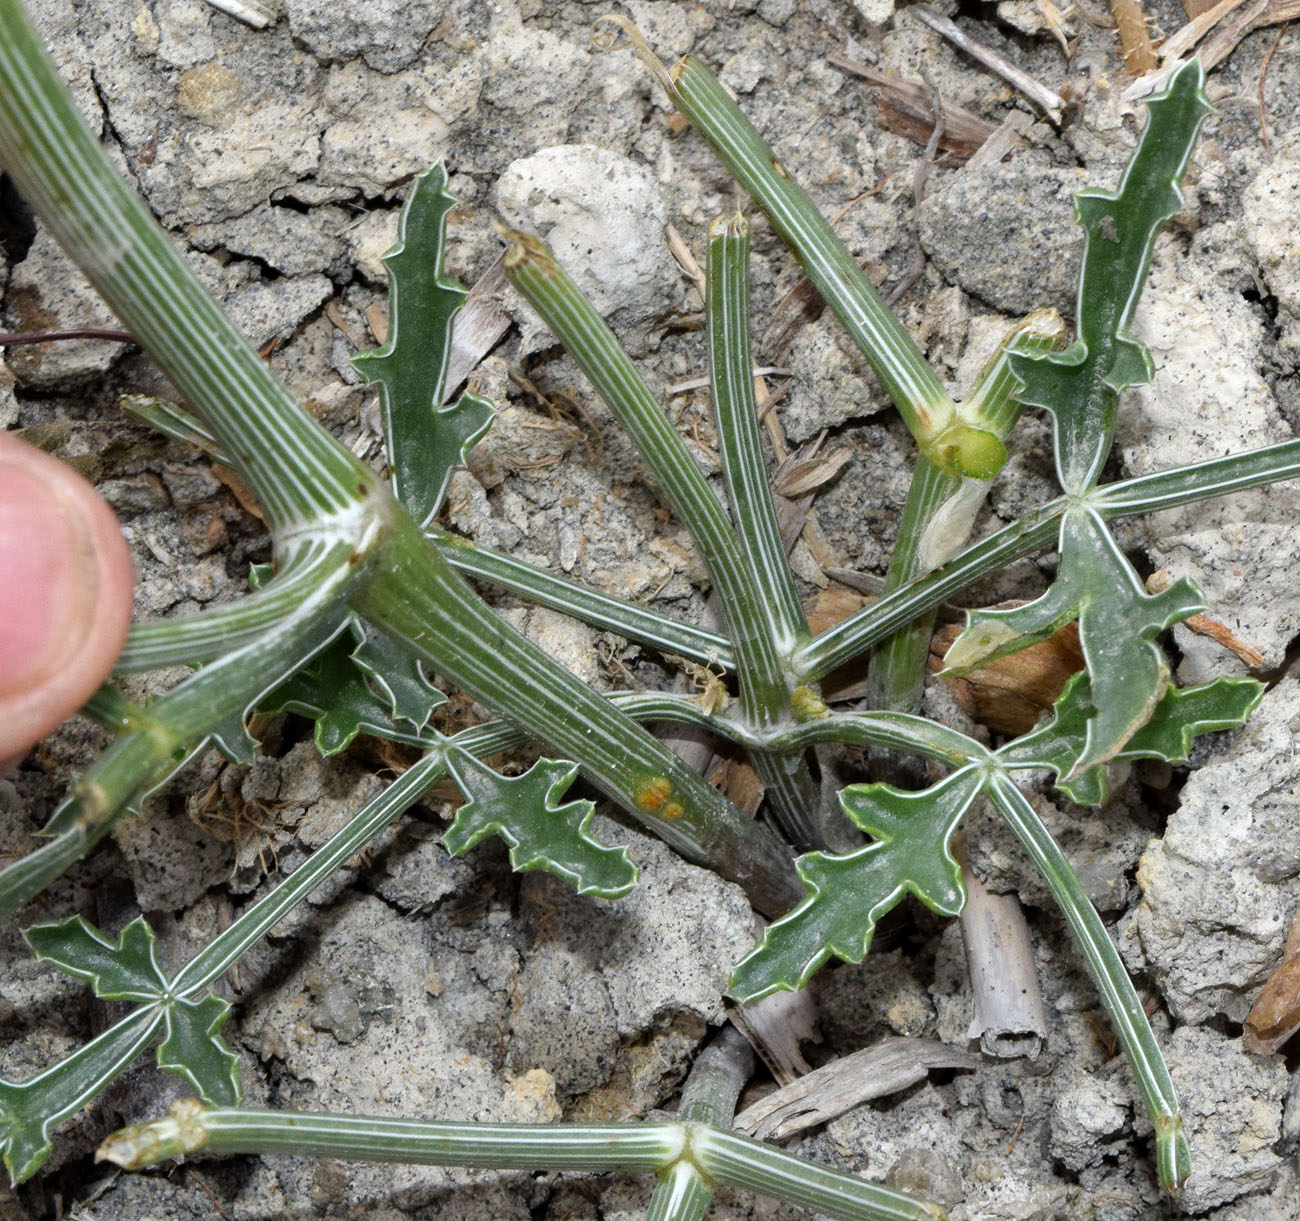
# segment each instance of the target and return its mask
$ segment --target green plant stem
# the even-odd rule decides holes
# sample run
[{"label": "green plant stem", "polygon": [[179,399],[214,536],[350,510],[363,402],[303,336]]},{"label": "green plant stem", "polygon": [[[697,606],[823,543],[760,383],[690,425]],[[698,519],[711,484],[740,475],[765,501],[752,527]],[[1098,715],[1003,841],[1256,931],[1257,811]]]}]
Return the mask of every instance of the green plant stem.
[{"label": "green plant stem", "polygon": [[701,1221],[713,1196],[712,1185],[689,1160],[680,1160],[672,1165],[660,1178],[653,1193],[645,1214],[645,1221]]},{"label": "green plant stem", "polygon": [[436,1123],[405,1119],[204,1107],[190,1099],[174,1104],[170,1117],[127,1128],[110,1135],[95,1156],[135,1170],[190,1152],[277,1154],[498,1169],[532,1170],[668,1172],[676,1164],[694,1164],[705,1178],[770,1195],[842,1221],[910,1221],[947,1216],[942,1208],[703,1124],[673,1122],[541,1125],[490,1123]]},{"label": "green plant stem", "polygon": [[[926,552],[922,541],[941,508],[961,493],[963,483],[975,483],[943,470],[923,454],[919,454],[899,526],[894,552],[886,574],[884,593],[891,593],[935,568]],[[869,668],[867,702],[869,707],[907,712],[919,711],[937,609],[931,609],[882,642],[873,654]]]},{"label": "green plant stem", "polygon": [[[738,1097],[755,1065],[755,1056],[747,1041],[734,1026],[727,1025],[696,1059],[684,1087],[678,1111],[678,1121],[713,1125],[725,1129],[731,1125]],[[713,1186],[693,1162],[685,1158],[678,1161],[660,1180],[651,1198],[645,1221],[700,1221],[713,1195]]]},{"label": "green plant stem", "polygon": [[781,654],[767,629],[766,594],[747,565],[742,548],[721,504],[687,449],[607,324],[542,244],[524,235],[512,234],[505,262],[507,278],[532,304],[630,436],[669,503],[698,546],[722,604],[723,617],[735,651],[742,703],[756,714],[787,694]]},{"label": "green plant stem", "polygon": [[633,816],[691,860],[702,861],[745,888],[756,908],[767,913],[785,911],[801,893],[789,854],[775,838],[744,815],[637,724],[489,612],[405,516],[395,521],[383,561],[370,584],[353,599],[353,607],[471,694],[563,754],[579,760],[586,775]]},{"label": "green plant stem", "polygon": [[680,655],[701,664],[729,671],[735,668],[734,654],[729,640],[721,634],[676,619],[649,608],[537,568],[518,559],[436,527],[425,532],[444,558],[459,572],[568,615],[597,628],[614,632],[668,654]]},{"label": "green plant stem", "polygon": [[947,1212],[941,1206],[862,1180],[856,1176],[796,1157],[737,1134],[702,1125],[693,1131],[690,1150],[703,1175],[716,1182],[774,1196],[814,1212],[846,1221],[918,1221],[925,1218],[947,1218]]},{"label": "green plant stem", "polygon": [[415,803],[446,773],[442,751],[426,755],[394,780],[378,797],[371,801],[285,880],[245,912],[190,960],[171,980],[171,991],[176,996],[191,996],[215,981],[315,888],[366,846],[370,840]]},{"label": "green plant stem", "polygon": [[787,653],[798,641],[809,638],[809,631],[781,536],[758,428],[758,414],[753,394],[753,368],[749,330],[749,228],[743,217],[737,215],[714,220],[708,232],[706,313],[712,404],[722,468],[736,531],[749,566],[766,595],[759,608],[779,653]]},{"label": "green plant stem", "polygon": [[[918,458],[883,590],[888,594],[940,566],[967,541],[976,516],[987,495],[989,481],[954,476],[921,454]],[[1021,409],[1014,396],[1020,384],[1011,368],[1011,353],[1048,351],[1061,347],[1064,341],[1064,328],[1055,310],[1041,310],[1028,315],[1005,336],[993,357],[986,363],[969,398],[958,408],[962,416],[1005,442],[1020,416]],[[920,708],[936,614],[933,609],[878,646],[870,663],[867,703],[872,707],[912,712]]]},{"label": "green plant stem", "polygon": [[1142,476],[1097,487],[1088,496],[1088,501],[1106,520],[1179,507],[1208,498],[1251,489],[1279,481],[1300,478],[1300,439],[1242,452],[1169,471]]},{"label": "green plant stem", "polygon": [[[873,285],[801,187],[786,173],[776,156],[709,69],[691,56],[667,71],[649,56],[673,103],[709,143],[730,172],[757,203],[862,352],[923,451],[944,468],[988,478],[1005,462],[1005,451],[995,438],[959,417],[956,408],[912,339],[880,298]],[[642,39],[637,48],[644,59],[650,54]]]},{"label": "green plant stem", "polygon": [[550,1125],[464,1122],[433,1123],[420,1120],[230,1108],[205,1108],[191,1102],[174,1105],[171,1117],[119,1131],[108,1138],[97,1156],[135,1170],[187,1152],[280,1154],[405,1163],[524,1170],[554,1169],[579,1172],[664,1170],[681,1155],[685,1142],[682,1126],[669,1123],[585,1124]]},{"label": "green plant stem", "polygon": [[1005,773],[994,773],[985,791],[1005,818],[1045,880],[1064,917],[1090,971],[1136,1079],[1140,1093],[1156,1133],[1158,1175],[1162,1188],[1173,1191],[1181,1187],[1190,1173],[1190,1155],[1175,1089],[1142,1005],[1107,932],[1069,864],[1030,803]]},{"label": "green plant stem", "polygon": [[272,526],[294,526],[352,513],[379,484],[374,474],[316,425],[282,387],[196,279],[142,203],[120,177],[74,107],[50,59],[17,0],[0,0],[0,164],[112,309],[204,419],[253,484]]},{"label": "green plant stem", "polygon": [[953,597],[982,576],[999,569],[1014,560],[1049,547],[1059,535],[1059,521],[1068,505],[1063,496],[970,546],[939,569],[886,594],[843,621],[816,636],[796,650],[791,662],[807,682],[817,681],[932,608]]},{"label": "green plant stem", "polygon": [[[797,642],[810,638],[808,627],[785,552],[760,443],[757,409],[753,397],[753,366],[749,340],[748,227],[740,215],[715,221],[709,228],[706,307],[712,406],[725,482],[736,532],[750,572],[758,578],[757,608],[776,657],[786,657]],[[778,755],[759,750],[751,759],[766,792],[771,817],[794,846],[804,850],[825,847],[820,792],[802,755]],[[760,672],[741,686],[742,712],[750,722],[763,727],[788,719],[791,684],[783,666],[771,673]]]},{"label": "green plant stem", "polygon": [[[771,630],[769,592],[762,585],[720,503],[682,441],[608,326],[541,242],[515,233],[506,258],[506,276],[536,309],[633,440],[678,517],[689,529],[711,576],[734,649],[741,704],[747,716],[760,725],[775,723],[787,716],[793,688],[784,659],[798,638],[790,636],[782,616],[780,639]],[[772,816],[793,844],[804,846],[821,842],[816,820],[817,792],[803,761],[758,758],[754,764],[767,790]]]},{"label": "green plant stem", "polygon": [[132,625],[122,651],[114,665],[114,675],[135,673],[175,665],[203,665],[262,639],[297,610],[323,578],[322,565],[344,563],[346,555],[330,556],[324,547],[316,547],[274,577],[265,586],[235,602],[207,609],[194,614]]},{"label": "green plant stem", "polygon": [[[943,567],[882,598],[796,649],[791,662],[806,682],[818,680],[934,606],[949,599],[981,577],[1050,545],[1059,533],[1059,520],[1075,501],[1061,496],[960,552]],[[1300,477],[1300,441],[1291,441],[1182,468],[1103,485],[1092,490],[1083,501],[1107,521],[1178,507],[1210,498]]]}]

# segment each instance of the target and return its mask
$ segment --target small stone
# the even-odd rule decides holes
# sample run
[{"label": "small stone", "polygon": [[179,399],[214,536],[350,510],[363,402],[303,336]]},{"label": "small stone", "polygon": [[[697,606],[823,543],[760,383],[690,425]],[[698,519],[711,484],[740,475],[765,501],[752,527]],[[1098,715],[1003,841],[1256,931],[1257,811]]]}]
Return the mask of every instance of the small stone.
[{"label": "small stone", "polygon": [[680,274],[663,237],[667,216],[658,183],[650,169],[609,150],[587,145],[563,145],[544,149],[509,165],[496,184],[496,202],[504,220],[512,227],[540,234],[598,311],[613,323],[644,325],[663,316],[681,300]]},{"label": "small stone", "polygon": [[964,1195],[961,1176],[937,1150],[922,1148],[907,1148],[899,1155],[886,1173],[885,1182],[889,1188],[918,1195],[940,1204],[950,1206],[960,1203]]},{"label": "small stone", "polygon": [[1128,1122],[1131,1108],[1131,1088],[1119,1079],[1086,1075],[1060,1093],[1052,1107],[1050,1152],[1065,1165],[1075,1171],[1101,1163],[1107,1152],[1107,1139],[1116,1136]]},{"label": "small stone", "polygon": [[201,119],[214,127],[221,126],[229,111],[241,101],[244,95],[244,88],[236,74],[219,62],[214,61],[183,72],[177,82],[177,107],[191,118]]},{"label": "small stone", "polygon": [[1072,313],[1083,238],[1082,230],[1075,224],[1073,195],[1090,182],[1086,171],[1040,164],[1025,157],[1014,157],[1005,164],[998,162],[960,171],[926,197],[919,210],[919,241],[948,281],[1006,313],[1021,314],[1050,306]]}]

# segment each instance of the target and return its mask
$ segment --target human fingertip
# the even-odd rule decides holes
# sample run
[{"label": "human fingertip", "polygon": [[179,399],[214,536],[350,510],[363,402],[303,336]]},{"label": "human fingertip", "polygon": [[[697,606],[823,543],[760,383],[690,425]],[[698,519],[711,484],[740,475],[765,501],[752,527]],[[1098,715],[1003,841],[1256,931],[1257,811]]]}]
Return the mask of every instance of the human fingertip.
[{"label": "human fingertip", "polygon": [[80,707],[107,675],[122,646],[130,622],[132,577],[129,553],[112,510],[76,470],[9,435],[0,432],[0,760],[13,760]]}]

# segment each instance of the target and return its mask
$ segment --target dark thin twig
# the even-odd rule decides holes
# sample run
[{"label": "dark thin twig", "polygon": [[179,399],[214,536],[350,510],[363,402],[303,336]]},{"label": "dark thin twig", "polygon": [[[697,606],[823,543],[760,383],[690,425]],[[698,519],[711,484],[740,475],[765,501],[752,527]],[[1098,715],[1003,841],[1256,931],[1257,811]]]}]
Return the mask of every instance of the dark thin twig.
[{"label": "dark thin twig", "polygon": [[1273,161],[1273,154],[1268,127],[1268,118],[1264,92],[1266,77],[1271,61],[1283,35],[1289,27],[1289,21],[1281,26],[1262,60],[1258,79],[1257,90],[1262,144],[1269,162]]},{"label": "dark thin twig", "polygon": [[81,339],[97,339],[140,346],[138,340],[128,332],[91,328],[54,332],[34,332],[0,333],[0,346],[15,346],[55,341]]}]

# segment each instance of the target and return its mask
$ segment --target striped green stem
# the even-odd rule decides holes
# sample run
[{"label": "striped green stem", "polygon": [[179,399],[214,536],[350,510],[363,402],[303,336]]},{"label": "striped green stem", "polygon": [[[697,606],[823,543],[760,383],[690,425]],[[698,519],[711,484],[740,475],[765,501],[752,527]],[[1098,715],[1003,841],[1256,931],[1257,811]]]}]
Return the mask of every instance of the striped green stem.
[{"label": "striped green stem", "polygon": [[642,605],[540,569],[514,557],[436,527],[426,530],[426,537],[436,545],[441,555],[459,572],[568,615],[597,628],[616,633],[660,651],[728,671],[735,669],[734,652],[726,636],[663,614]]},{"label": "striped green stem", "polygon": [[767,913],[785,911],[802,893],[787,851],[773,836],[743,814],[636,723],[491,613],[405,516],[397,520],[374,578],[353,600],[353,607],[368,620],[405,642],[411,650],[469,693],[559,752],[580,762],[586,775],[624,809],[691,860],[702,861],[745,888],[756,908]]},{"label": "striped green stem", "polygon": [[[757,577],[759,592],[756,599],[765,631],[779,657],[810,636],[781,536],[760,441],[750,352],[748,275],[749,229],[742,216],[715,219],[708,233],[706,309],[712,404],[724,477],[736,531],[751,577]],[[802,850],[825,847],[825,833],[819,825],[821,795],[804,758],[759,751],[752,760],[766,793],[771,817],[791,842]],[[790,682],[786,672],[756,674],[751,683],[741,685],[742,712],[751,723],[764,727],[788,719]]]},{"label": "striped green stem", "polygon": [[[796,639],[783,629],[781,638],[774,637],[769,621],[769,600],[725,512],[686,447],[604,320],[540,242],[523,234],[509,234],[512,243],[505,260],[507,278],[535,308],[630,435],[672,507],[694,538],[716,590],[734,649],[741,707],[745,715],[759,725],[775,723],[789,714],[789,698],[795,684],[788,677],[785,658]],[[806,766],[799,760],[777,760],[755,759],[756,768],[766,789],[774,819],[793,843],[802,847],[821,842],[816,820],[817,793]]]},{"label": "striped green stem", "polygon": [[686,1139],[682,1125],[669,1123],[587,1124],[550,1125],[466,1122],[428,1122],[420,1120],[230,1108],[206,1108],[192,1099],[174,1103],[168,1118],[123,1129],[109,1136],[95,1156],[133,1170],[191,1152],[279,1154],[404,1163],[521,1170],[614,1171],[661,1171],[674,1163],[682,1154]]},{"label": "striped green stem", "polygon": [[211,298],[142,203],[120,177],[74,107],[50,59],[17,0],[0,0],[0,164],[112,309],[204,419],[255,487],[272,527],[305,523],[354,510],[379,483],[372,472],[316,425],[270,373],[265,364]]},{"label": "striped green stem", "polygon": [[693,1129],[689,1152],[704,1175],[715,1182],[771,1196],[840,1221],[916,1221],[947,1217],[946,1211],[938,1205],[866,1181],[848,1173],[808,1161],[738,1134],[700,1125]]},{"label": "striped green stem", "polygon": [[1251,489],[1279,481],[1300,478],[1300,439],[1219,458],[1165,472],[1159,472],[1097,487],[1088,496],[1088,501],[1106,520],[1178,507],[1208,498]]},{"label": "striped green stem", "polygon": [[[923,451],[944,469],[989,478],[1005,462],[1005,451],[996,438],[964,421],[911,337],[880,298],[867,276],[801,187],[792,178],[716,77],[692,56],[665,70],[632,24],[621,18],[606,18],[621,27],[667,91],[671,101],[710,144],[722,162],[763,211],[864,355]],[[598,37],[598,45],[611,46],[615,40]]]},{"label": "striped green stem", "polygon": [[215,981],[302,900],[424,795],[447,771],[440,751],[422,757],[362,809],[287,878],[222,931],[177,973],[170,983],[173,996],[192,996]]},{"label": "striped green stem", "polygon": [[346,1115],[205,1107],[189,1098],[174,1104],[167,1118],[125,1128],[109,1136],[95,1155],[128,1169],[139,1169],[192,1152],[276,1154],[512,1170],[555,1170],[577,1172],[635,1171],[665,1173],[681,1163],[695,1166],[707,1179],[772,1196],[841,1221],[916,1221],[947,1216],[940,1207],[703,1124],[672,1122],[546,1125],[439,1122]]},{"label": "striped green stem", "polygon": [[745,556],[723,508],[681,439],[606,323],[545,246],[528,236],[511,232],[505,264],[507,278],[536,309],[628,433],[671,506],[697,544],[719,597],[736,656],[742,703],[752,713],[769,706],[778,688],[784,696],[782,658],[767,628],[764,592],[745,562]]},{"label": "striped green stem", "polygon": [[[112,672],[118,676],[171,666],[205,664],[264,638],[300,607],[321,579],[320,563],[327,558],[323,548],[313,548],[315,563],[300,558],[272,578],[265,586],[233,603],[216,606],[191,615],[133,624]],[[340,555],[335,562],[344,562],[347,555]]]},{"label": "striped green stem", "polygon": [[1156,1135],[1158,1177],[1165,1190],[1179,1190],[1190,1174],[1190,1155],[1176,1092],[1149,1021],[1114,945],[1073,870],[1028,800],[1008,775],[994,771],[985,790],[1012,829],[1048,885],[1085,960],[1133,1073]]},{"label": "striped green stem", "polygon": [[999,530],[960,553],[941,568],[883,596],[798,648],[792,659],[797,672],[808,682],[816,681],[958,593],[983,576],[1053,544],[1059,535],[1059,522],[1069,504],[1063,496]]},{"label": "striped green stem", "polygon": [[751,569],[767,596],[760,609],[779,652],[786,653],[797,641],[808,638],[809,631],[783,543],[761,445],[754,396],[749,324],[749,226],[739,214],[714,220],[709,229],[707,263],[707,331],[713,408],[722,468],[737,535]]},{"label": "striped green stem", "polygon": [[[695,1060],[683,1090],[678,1112],[679,1121],[713,1125],[725,1129],[731,1125],[738,1097],[755,1064],[754,1053],[745,1039],[735,1027],[728,1024]],[[713,1194],[713,1186],[690,1159],[680,1159],[660,1180],[651,1198],[645,1221],[701,1221]]]},{"label": "striped green stem", "polygon": [[[990,486],[989,481],[955,476],[921,454],[910,486],[883,592],[889,593],[941,566],[966,542]],[[995,354],[984,366],[972,394],[958,409],[962,417],[1005,442],[1022,412],[1014,396],[1021,385],[1011,367],[1011,354],[1047,351],[1063,347],[1065,329],[1055,310],[1041,310],[1028,315],[1006,335]],[[881,643],[871,659],[867,700],[869,706],[911,712],[920,707],[936,613],[933,609]]]}]

